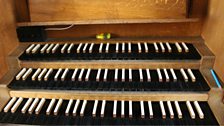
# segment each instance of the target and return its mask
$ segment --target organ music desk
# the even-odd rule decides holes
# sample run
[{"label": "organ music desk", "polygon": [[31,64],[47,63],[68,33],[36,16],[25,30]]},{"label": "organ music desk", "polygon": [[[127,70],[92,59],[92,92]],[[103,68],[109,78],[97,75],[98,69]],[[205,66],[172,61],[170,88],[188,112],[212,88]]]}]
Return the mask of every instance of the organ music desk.
[{"label": "organ music desk", "polygon": [[[0,124],[60,125],[224,125],[224,108],[222,87],[218,86],[210,70],[214,68],[220,78],[219,82],[224,79],[221,73],[221,60],[223,56],[221,51],[222,31],[223,23],[219,23],[222,18],[221,13],[223,9],[219,7],[224,3],[217,0],[212,1],[202,0],[84,0],[22,0],[18,1],[14,0],[0,1],[0,13],[4,18],[1,22],[1,64],[0,97]],[[96,39],[96,35],[102,33],[111,33],[111,39]],[[214,17],[219,27],[212,23]]]}]

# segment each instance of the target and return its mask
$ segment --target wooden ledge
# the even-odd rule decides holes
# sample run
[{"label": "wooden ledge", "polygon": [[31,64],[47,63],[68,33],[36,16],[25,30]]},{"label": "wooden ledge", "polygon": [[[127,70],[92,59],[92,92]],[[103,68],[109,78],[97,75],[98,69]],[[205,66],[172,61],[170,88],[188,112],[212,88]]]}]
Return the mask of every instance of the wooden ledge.
[{"label": "wooden ledge", "polygon": [[77,99],[94,100],[98,99],[99,100],[128,100],[139,101],[143,100],[148,101],[169,101],[167,100],[173,101],[177,100],[178,101],[188,101],[186,100],[193,101],[207,101],[208,99],[208,94],[206,93],[201,93],[181,92],[119,92],[113,91],[109,92],[89,91],[64,91],[46,90],[23,90],[19,91],[10,91],[10,96],[13,97],[18,97],[31,98],[29,97],[37,98],[35,97],[42,98],[47,98],[51,99],[53,98],[60,99],[58,98],[67,99]]},{"label": "wooden ledge", "polygon": [[201,20],[198,18],[186,18],[184,19],[116,19],[98,20],[86,20],[68,21],[61,21],[43,22],[21,22],[17,23],[18,28],[19,27],[24,26],[46,26],[63,25],[73,25],[71,24],[78,25],[95,24],[126,24],[143,23],[173,23],[190,22],[197,22]]}]

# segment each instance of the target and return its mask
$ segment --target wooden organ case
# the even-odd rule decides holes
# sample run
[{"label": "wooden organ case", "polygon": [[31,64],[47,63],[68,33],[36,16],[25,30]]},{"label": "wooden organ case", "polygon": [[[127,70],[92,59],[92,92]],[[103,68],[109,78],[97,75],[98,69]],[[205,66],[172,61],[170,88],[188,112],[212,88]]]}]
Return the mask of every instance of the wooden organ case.
[{"label": "wooden organ case", "polygon": [[[1,65],[0,98],[0,123],[7,124],[62,125],[224,125],[224,106],[222,102],[222,89],[218,88],[210,71],[215,63],[215,69],[220,69],[214,59],[216,54],[219,62],[220,55],[216,49],[214,55],[210,49],[210,45],[214,49],[209,39],[213,35],[209,33],[209,16],[208,11],[210,6],[218,6],[218,0],[211,1],[203,0],[84,0],[6,0],[0,0],[0,8],[2,17],[1,26]],[[104,33],[111,36],[100,36],[105,39],[96,39],[96,34]],[[215,12],[221,12],[219,7]]]}]

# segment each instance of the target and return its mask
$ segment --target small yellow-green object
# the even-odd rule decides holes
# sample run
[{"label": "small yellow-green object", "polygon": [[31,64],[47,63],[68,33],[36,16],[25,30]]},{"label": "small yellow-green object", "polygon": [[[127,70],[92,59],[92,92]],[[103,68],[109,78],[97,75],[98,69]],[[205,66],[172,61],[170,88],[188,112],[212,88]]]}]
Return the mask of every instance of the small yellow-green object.
[{"label": "small yellow-green object", "polygon": [[102,39],[100,40],[109,39],[111,38],[111,34],[109,33],[100,33],[102,34],[97,34],[96,37],[96,39]]}]

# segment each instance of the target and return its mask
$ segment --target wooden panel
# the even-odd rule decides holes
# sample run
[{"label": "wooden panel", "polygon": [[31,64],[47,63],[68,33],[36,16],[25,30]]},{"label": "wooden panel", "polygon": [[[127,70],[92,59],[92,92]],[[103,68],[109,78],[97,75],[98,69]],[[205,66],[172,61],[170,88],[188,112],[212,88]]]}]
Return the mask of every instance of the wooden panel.
[{"label": "wooden panel", "polygon": [[0,23],[0,51],[1,54],[0,59],[1,60],[0,63],[1,63],[0,68],[0,78],[7,72],[8,68],[6,64],[7,64],[6,58],[10,53],[13,49],[15,49],[18,44],[17,36],[16,33],[15,29],[16,29],[14,13],[14,0],[0,0],[0,15],[5,18],[4,19],[3,21],[1,18]]},{"label": "wooden panel", "polygon": [[188,101],[186,100],[193,101],[207,101],[208,99],[208,94],[206,93],[199,93],[173,92],[175,93],[169,92],[149,92],[145,93],[141,92],[106,92],[100,91],[102,92],[90,91],[63,91],[35,90],[23,90],[21,91],[10,91],[10,96],[13,97],[21,97],[30,98],[28,97],[37,98],[35,97],[42,98],[51,98],[49,99],[55,98],[60,99],[58,98],[69,99],[79,99],[94,100],[98,99],[99,100],[128,100],[139,101],[143,100],[156,101],[168,101],[166,100],[175,101],[173,100],[182,101]]},{"label": "wooden panel", "polygon": [[223,36],[224,30],[224,16],[223,14],[224,10],[223,5],[224,7],[224,1],[222,0],[210,0],[209,3],[209,7],[208,16],[206,20],[205,24],[203,28],[202,36],[204,37],[206,43],[211,50],[212,50],[216,57],[216,59],[214,67],[215,70],[222,80],[223,82],[224,80],[224,75],[223,73],[224,69],[223,65],[224,61],[224,34]]},{"label": "wooden panel", "polygon": [[211,109],[220,125],[224,126],[222,125],[224,125],[224,105],[222,101],[223,95],[223,90],[218,88],[212,88],[210,92],[209,93],[208,103],[209,103]]},{"label": "wooden panel", "polygon": [[81,20],[104,19],[146,19],[151,18],[149,19],[168,18],[185,18],[186,16],[187,4],[187,0],[130,0],[112,0],[114,1],[108,0],[69,0],[29,0],[30,9],[31,21],[59,21],[63,20],[64,21]]},{"label": "wooden panel", "polygon": [[200,22],[186,23],[161,23],[141,24],[118,24],[98,25],[83,25],[75,26],[70,29],[62,31],[47,31],[48,37],[51,38],[94,38],[96,34],[108,32],[112,34],[112,37],[137,37],[158,36],[200,36],[201,32],[201,29]]}]

